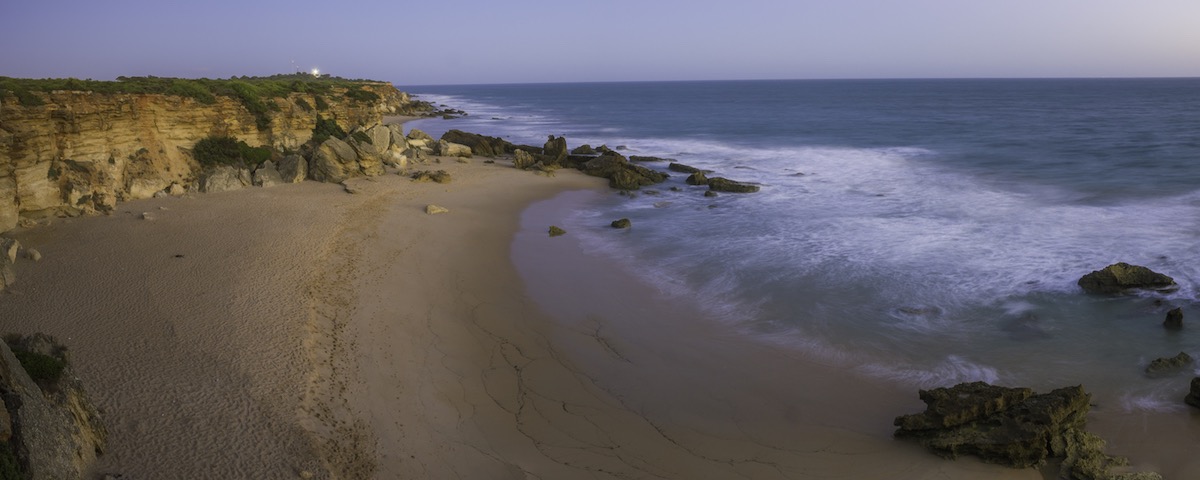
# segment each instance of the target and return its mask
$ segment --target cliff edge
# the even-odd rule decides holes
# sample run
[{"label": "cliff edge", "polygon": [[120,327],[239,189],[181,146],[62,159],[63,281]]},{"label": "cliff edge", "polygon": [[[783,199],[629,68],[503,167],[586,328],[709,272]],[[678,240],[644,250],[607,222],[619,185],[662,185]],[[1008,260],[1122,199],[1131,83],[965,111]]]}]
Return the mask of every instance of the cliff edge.
[{"label": "cliff edge", "polygon": [[[111,211],[119,201],[147,198],[173,185],[195,185],[202,168],[191,153],[196,142],[207,137],[233,137],[251,146],[268,146],[279,152],[295,151],[311,138],[319,117],[331,120],[345,128],[379,123],[384,115],[414,114],[421,106],[388,83],[349,80],[317,88],[300,86],[293,91],[260,97],[246,97],[244,86],[254,83],[232,81],[205,81],[214,85],[233,84],[230,95],[151,93],[129,93],[91,90],[13,91],[0,88],[0,233],[13,228],[23,219],[35,220],[55,216],[70,216]],[[80,89],[121,82],[78,82]]]}]

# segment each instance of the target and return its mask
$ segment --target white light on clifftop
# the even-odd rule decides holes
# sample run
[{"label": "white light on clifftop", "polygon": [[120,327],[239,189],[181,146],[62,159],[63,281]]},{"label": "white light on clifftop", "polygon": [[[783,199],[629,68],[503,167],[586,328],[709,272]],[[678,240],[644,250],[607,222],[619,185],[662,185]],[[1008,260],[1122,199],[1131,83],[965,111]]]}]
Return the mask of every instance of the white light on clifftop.
[{"label": "white light on clifftop", "polygon": [[311,71],[311,73],[314,77],[319,76],[320,72],[318,68],[313,68]]}]

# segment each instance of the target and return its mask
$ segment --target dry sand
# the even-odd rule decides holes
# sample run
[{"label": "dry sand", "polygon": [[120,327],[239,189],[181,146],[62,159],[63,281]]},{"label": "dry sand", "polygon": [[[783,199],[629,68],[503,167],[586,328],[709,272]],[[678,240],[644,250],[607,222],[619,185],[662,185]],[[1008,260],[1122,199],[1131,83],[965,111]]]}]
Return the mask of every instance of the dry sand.
[{"label": "dry sand", "polygon": [[[79,373],[109,423],[111,445],[97,471],[123,473],[128,478],[440,478],[899,479],[1035,479],[1042,475],[983,464],[971,459],[944,461],[890,437],[891,416],[921,409],[914,392],[863,381],[839,367],[821,365],[789,351],[747,339],[690,307],[665,301],[578,248],[571,236],[548,238],[545,230],[585,195],[604,194],[603,181],[565,170],[552,179],[475,159],[466,165],[449,160],[427,167],[451,171],[452,184],[418,183],[397,175],[353,180],[354,196],[337,185],[313,183],[125,203],[110,217],[73,219],[15,234],[22,243],[43,251],[41,263],[19,262],[14,292],[0,296],[0,315],[6,331],[51,333],[70,346]],[[428,216],[427,204],[444,205],[450,212]]]}]

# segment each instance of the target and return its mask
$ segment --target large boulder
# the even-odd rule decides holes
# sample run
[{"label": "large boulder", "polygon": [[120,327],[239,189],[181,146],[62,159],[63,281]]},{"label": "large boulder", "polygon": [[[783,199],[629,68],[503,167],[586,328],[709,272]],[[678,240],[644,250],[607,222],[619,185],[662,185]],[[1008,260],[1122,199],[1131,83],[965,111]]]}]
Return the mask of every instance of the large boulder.
[{"label": "large boulder", "polygon": [[392,131],[387,125],[377,124],[365,130],[364,133],[370,138],[371,142],[370,142],[378,151],[383,152],[388,150],[392,143]]},{"label": "large boulder", "polygon": [[473,154],[482,156],[491,157],[505,154],[514,151],[514,145],[507,141],[500,138],[481,135],[462,131],[453,128],[442,135],[441,140],[449,142],[468,146]]},{"label": "large boulder", "polygon": [[438,142],[437,155],[464,158],[471,158],[473,154],[471,148],[468,146],[443,140]]},{"label": "large boulder", "polygon": [[282,177],[274,163],[269,160],[267,160],[254,171],[252,178],[253,185],[263,187],[271,187],[283,183]]},{"label": "large boulder", "polygon": [[335,138],[329,138],[320,145],[313,154],[309,162],[308,174],[311,179],[322,182],[337,183],[360,174],[356,150],[345,142]]},{"label": "large boulder", "polygon": [[[358,170],[364,175],[369,176],[378,176],[386,172],[383,167],[383,158],[385,150],[380,150],[376,145],[365,139],[361,138],[356,138],[356,135],[352,135],[348,142],[355,151],[357,155]],[[357,136],[366,136],[365,132]]]},{"label": "large boulder", "polygon": [[513,155],[513,167],[519,169],[527,169],[533,166],[537,161],[534,156],[534,155],[524,150],[516,150]]},{"label": "large boulder", "polygon": [[303,181],[307,178],[308,170],[308,165],[302,156],[293,154],[283,157],[277,166],[278,171],[282,182],[287,183],[299,183]]},{"label": "large boulder", "polygon": [[708,183],[709,189],[713,191],[737,193],[751,193],[760,191],[760,186],[736,181],[721,177],[713,177],[708,179]]},{"label": "large boulder", "polygon": [[550,165],[562,165],[569,154],[565,137],[557,137],[551,134],[543,147],[543,153],[547,158],[542,159],[543,163]]},{"label": "large boulder", "polygon": [[391,146],[390,148],[402,152],[408,148],[407,138],[406,138],[401,124],[390,124],[386,126],[389,129],[391,136],[390,142]]},{"label": "large boulder", "polygon": [[200,190],[205,193],[211,193],[235,190],[241,189],[250,184],[249,172],[229,165],[219,165],[208,169],[202,173],[200,180]]},{"label": "large boulder", "polygon": [[1085,275],[1079,279],[1078,284],[1085,292],[1103,294],[1118,294],[1133,290],[1172,290],[1179,287],[1171,277],[1153,271],[1148,268],[1120,262]]},{"label": "large boulder", "polygon": [[[1125,465],[1124,459],[1109,456],[1103,452],[1104,441],[1084,430],[1090,397],[1080,386],[1061,388],[1045,394],[1032,395],[1029,389],[999,387],[979,382],[921,392],[920,396],[927,406],[925,412],[895,418],[896,436],[916,439],[932,452],[949,459],[962,455],[974,455],[987,462],[1022,468],[1043,466],[1051,458],[1060,460],[1058,478],[1087,479],[1113,479],[1113,467]],[[1151,473],[1139,473],[1137,478],[1161,478]]]},{"label": "large boulder", "polygon": [[7,342],[0,342],[0,391],[4,392],[0,406],[4,407],[9,425],[9,442],[17,442],[11,448],[18,458],[21,472],[18,478],[36,479],[72,479],[85,478],[95,460],[105,450],[107,433],[96,410],[91,404],[70,364],[66,349],[56,343],[53,338],[42,334],[36,334],[26,337],[6,338]]},{"label": "large boulder", "polygon": [[689,185],[708,185],[709,180],[703,172],[697,171],[688,176],[684,181]]}]

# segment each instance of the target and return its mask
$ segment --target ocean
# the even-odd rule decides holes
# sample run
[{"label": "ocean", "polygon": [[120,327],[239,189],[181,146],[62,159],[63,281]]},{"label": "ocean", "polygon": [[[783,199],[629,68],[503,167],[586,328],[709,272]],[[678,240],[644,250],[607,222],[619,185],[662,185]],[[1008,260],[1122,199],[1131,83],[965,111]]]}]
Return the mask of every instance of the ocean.
[{"label": "ocean", "polygon": [[[1133,411],[1179,411],[1193,371],[1152,379],[1142,371],[1151,360],[1184,352],[1200,358],[1200,144],[1200,79],[980,79],[976,80],[845,80],[600,83],[402,87],[420,99],[468,111],[470,116],[454,120],[428,119],[408,123],[435,136],[454,128],[540,146],[549,134],[566,136],[569,147],[609,145],[624,154],[666,157],[734,179],[762,184],[761,192],[703,197],[704,187],[687,186],[680,174],[633,197],[605,194],[574,212],[563,226],[590,251],[606,258],[670,300],[696,305],[738,334],[842,364],[867,376],[924,388],[977,380],[1046,389],[1083,383],[1101,407]],[[1173,276],[1182,287],[1173,292],[1104,297],[1084,294],[1075,283],[1082,275],[1122,260]],[[1168,309],[1183,307],[1185,330],[1171,333],[1161,325]],[[607,223],[622,217],[633,220],[630,231],[611,230]]]}]

